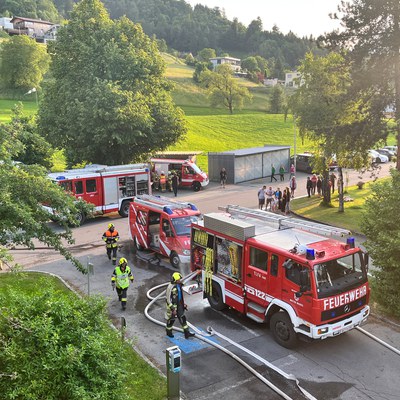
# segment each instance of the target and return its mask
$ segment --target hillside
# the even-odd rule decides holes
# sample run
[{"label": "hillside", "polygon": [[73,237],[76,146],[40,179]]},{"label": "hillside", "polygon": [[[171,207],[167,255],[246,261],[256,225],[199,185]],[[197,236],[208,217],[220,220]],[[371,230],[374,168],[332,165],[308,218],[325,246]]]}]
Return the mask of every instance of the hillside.
[{"label": "hillside", "polygon": [[[182,61],[164,53],[164,58],[167,64],[166,76],[176,84],[173,93],[174,102],[184,110],[188,125],[188,133],[184,139],[167,150],[176,151],[203,151],[205,155],[198,157],[198,164],[204,169],[208,169],[206,153],[210,151],[214,152],[261,146],[268,144],[288,145],[293,146],[294,140],[294,129],[291,115],[285,123],[283,115],[266,114],[269,102],[269,89],[240,78],[241,84],[249,88],[254,97],[253,102],[245,105],[244,110],[238,110],[232,115],[224,108],[210,108],[206,94],[199,86],[195,85],[192,79],[194,69],[185,65]],[[311,143],[297,140],[297,152],[311,149]]]}]

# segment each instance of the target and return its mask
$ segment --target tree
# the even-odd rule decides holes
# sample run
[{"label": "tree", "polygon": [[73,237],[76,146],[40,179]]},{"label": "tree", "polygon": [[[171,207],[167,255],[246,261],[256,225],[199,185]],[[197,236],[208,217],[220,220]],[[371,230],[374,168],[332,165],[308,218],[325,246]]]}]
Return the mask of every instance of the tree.
[{"label": "tree", "polygon": [[[395,112],[395,118],[398,146],[400,146],[400,2],[396,0],[360,0],[352,2],[343,2],[338,8],[338,13],[334,14],[332,18],[341,19],[342,30],[331,33],[324,38],[319,39],[331,48],[339,47],[350,50],[347,55],[353,66],[353,73],[358,83],[360,91],[369,92],[380,98],[376,103],[382,113],[387,106],[394,106]],[[400,170],[400,156],[397,160],[397,170]]]},{"label": "tree", "polygon": [[214,49],[210,48],[204,48],[198,52],[197,57],[200,62],[209,62],[210,60],[210,58],[214,58],[216,57],[216,53]]},{"label": "tree", "polygon": [[375,183],[372,187],[372,195],[367,198],[365,205],[365,212],[363,216],[362,229],[367,238],[365,245],[374,262],[374,265],[379,269],[372,271],[375,278],[373,285],[374,292],[379,303],[394,316],[400,318],[400,308],[398,300],[398,294],[400,290],[400,267],[399,263],[400,255],[399,234],[400,218],[400,214],[396,211],[398,207],[398,194],[400,190],[400,173],[396,170],[391,170],[392,179]]},{"label": "tree", "polygon": [[19,16],[27,18],[41,19],[55,23],[59,21],[59,15],[57,10],[52,0],[17,0],[19,1],[11,0],[2,0],[0,3],[0,15]]},{"label": "tree", "polygon": [[[47,178],[47,172],[42,166],[34,165],[15,164],[12,160],[18,159],[18,154],[24,151],[24,145],[19,138],[24,135],[23,126],[17,123],[15,119],[11,124],[0,124],[0,184],[0,259],[7,263],[12,260],[7,250],[9,245],[23,245],[30,249],[35,249],[34,239],[55,249],[67,259],[72,261],[79,270],[84,271],[82,265],[75,259],[65,247],[64,240],[69,244],[73,243],[72,233],[69,224],[74,224],[74,216],[78,211],[73,198]],[[57,213],[51,217],[63,227],[62,233],[55,233],[47,223],[50,217],[49,213],[43,208],[41,204],[50,204]]]},{"label": "tree", "polygon": [[203,72],[200,76],[200,80],[203,86],[207,89],[211,102],[211,106],[219,106],[221,105],[229,110],[232,115],[235,108],[242,108],[244,100],[250,100],[253,98],[247,88],[240,86],[233,76],[232,68],[226,64],[217,66],[215,72],[207,71]]},{"label": "tree", "polygon": [[54,152],[52,148],[37,131],[37,126],[32,116],[24,116],[22,103],[18,103],[12,110],[12,113],[10,125],[11,130],[16,133],[16,138],[21,142],[22,146],[21,150],[15,155],[16,157],[15,161],[19,161],[27,165],[36,164],[41,165],[47,169],[51,169],[51,158]]},{"label": "tree", "polygon": [[270,112],[274,114],[283,113],[285,109],[286,101],[285,94],[284,90],[281,85],[275,85],[272,92],[272,95],[270,103]]},{"label": "tree", "polygon": [[259,67],[256,57],[251,56],[246,58],[241,61],[241,68],[248,71],[249,72],[257,72],[262,70]]},{"label": "tree", "polygon": [[49,64],[49,58],[44,47],[40,45],[34,40],[24,35],[10,37],[10,39],[2,42],[0,49],[0,73],[2,84],[5,88],[29,90],[34,87],[39,88],[45,73],[47,72]]},{"label": "tree", "polygon": [[[20,399],[57,399],[61,400],[94,399],[110,400],[115,399],[128,400],[124,380],[120,379],[121,374],[128,373],[130,367],[127,362],[126,350],[117,333],[110,328],[107,316],[106,300],[99,297],[91,297],[85,300],[53,288],[46,279],[41,278],[34,284],[28,285],[30,292],[22,285],[13,285],[14,292],[7,285],[3,287],[0,296],[1,306],[0,317],[0,389],[3,400]],[[18,274],[15,274],[15,281],[19,281]]]},{"label": "tree", "polygon": [[39,128],[49,142],[55,146],[65,148],[70,165],[84,161],[107,164],[119,164],[143,159],[152,152],[165,149],[183,136],[186,131],[182,111],[173,105],[170,94],[171,86],[163,76],[165,65],[157,49],[157,44],[144,34],[140,25],[133,23],[124,17],[116,21],[111,20],[100,0],[82,0],[74,9],[69,23],[59,31],[56,41],[48,45],[52,61],[50,69],[52,78],[44,87],[44,94],[39,113]]},{"label": "tree", "polygon": [[[328,183],[328,166],[335,153],[339,168],[339,181],[341,185],[339,211],[344,211],[343,204],[343,179],[341,167],[352,167],[358,169],[368,164],[367,150],[378,141],[386,137],[387,133],[387,127],[380,114],[375,112],[374,101],[367,94],[363,97],[354,98],[351,89],[353,82],[349,66],[342,55],[333,52],[325,57],[318,57],[309,52],[298,70],[301,75],[300,87],[290,99],[291,109],[296,117],[301,136],[306,136],[315,142],[319,147],[320,159],[319,170],[324,173],[324,182]],[[330,192],[325,186],[324,195],[324,203],[330,204]]]}]

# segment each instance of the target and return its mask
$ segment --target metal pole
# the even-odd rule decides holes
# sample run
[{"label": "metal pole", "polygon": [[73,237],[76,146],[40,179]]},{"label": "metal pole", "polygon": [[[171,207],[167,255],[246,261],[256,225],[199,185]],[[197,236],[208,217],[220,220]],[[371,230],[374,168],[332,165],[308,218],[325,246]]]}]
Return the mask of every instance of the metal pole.
[{"label": "metal pole", "polygon": [[296,119],[295,115],[293,115],[293,119],[294,135],[294,162],[295,172],[297,171],[296,164],[297,155],[296,157],[297,150],[296,147]]},{"label": "metal pole", "polygon": [[120,317],[121,321],[121,340],[124,341],[126,328],[126,321],[125,317]]},{"label": "metal pole", "polygon": [[36,102],[37,108],[38,106],[38,97],[37,90],[35,90],[35,94]]},{"label": "metal pole", "polygon": [[178,346],[174,346],[166,349],[166,356],[167,378],[167,400],[180,400],[180,383],[179,374],[181,367],[181,354],[180,350]]},{"label": "metal pole", "polygon": [[94,274],[93,265],[90,261],[90,259],[88,256],[87,261],[87,274],[88,292],[88,296],[90,296],[90,275],[92,275]]}]

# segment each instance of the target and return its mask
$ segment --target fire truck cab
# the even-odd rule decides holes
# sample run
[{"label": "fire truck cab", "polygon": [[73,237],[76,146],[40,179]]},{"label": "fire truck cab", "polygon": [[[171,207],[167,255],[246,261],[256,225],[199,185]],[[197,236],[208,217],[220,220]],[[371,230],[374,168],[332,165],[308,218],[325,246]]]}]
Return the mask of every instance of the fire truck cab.
[{"label": "fire truck cab", "polygon": [[192,224],[191,255],[191,270],[202,269],[203,295],[214,309],[221,310],[228,306],[237,310],[257,322],[269,324],[275,340],[284,347],[291,348],[295,346],[298,338],[321,339],[336,336],[364,323],[369,315],[369,289],[367,276],[368,258],[354,243],[354,238],[348,237],[346,243],[329,237],[334,235],[347,236],[350,232],[342,229],[267,212],[236,206],[227,206],[224,213],[205,214],[203,221]]},{"label": "fire truck cab", "polygon": [[151,162],[153,165],[153,172],[159,177],[163,171],[165,175],[166,174],[174,172],[178,175],[180,184],[178,185],[181,187],[191,187],[195,191],[199,191],[203,187],[207,186],[209,183],[208,175],[199,168],[196,163],[188,159],[187,160],[175,159],[152,158]]},{"label": "fire truck cab", "polygon": [[192,222],[197,222],[201,215],[196,206],[190,203],[174,201],[166,197],[146,195],[142,195],[134,198],[130,205],[129,216],[129,226],[131,237],[134,242],[135,250],[142,250],[147,249],[168,257],[172,266],[178,268],[181,263],[190,263],[190,227]]},{"label": "fire truck cab", "polygon": [[[94,205],[96,214],[105,214],[118,211],[122,217],[128,217],[129,205],[134,196],[146,193],[151,193],[151,189],[150,170],[146,164],[131,164],[129,165],[118,165],[114,166],[98,165],[90,165],[81,169],[72,169],[57,173],[49,173],[49,178],[61,186],[70,193],[77,199],[81,199]],[[76,218],[78,223],[82,224],[87,216],[79,214]],[[47,208],[51,211],[51,207]]]}]

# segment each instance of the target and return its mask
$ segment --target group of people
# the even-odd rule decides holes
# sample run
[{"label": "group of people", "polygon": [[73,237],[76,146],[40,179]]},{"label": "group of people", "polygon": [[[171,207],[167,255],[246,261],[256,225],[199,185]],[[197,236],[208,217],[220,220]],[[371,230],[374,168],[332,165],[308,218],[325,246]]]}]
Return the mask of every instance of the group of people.
[{"label": "group of people", "polygon": [[168,171],[168,175],[162,170],[159,175],[156,170],[152,172],[152,178],[153,186],[154,190],[159,190],[166,193],[167,189],[174,192],[175,197],[177,196],[178,188],[180,181],[180,177],[177,172],[173,170],[174,171]]},{"label": "group of people", "polygon": [[282,192],[279,186],[277,189],[273,189],[272,186],[267,187],[265,184],[258,192],[258,205],[260,210],[275,212],[281,212],[285,214],[290,214],[290,201],[292,197],[291,189],[288,187],[284,188]]},{"label": "group of people", "polygon": [[[276,172],[276,169],[274,165],[275,164],[271,164],[271,183],[274,179],[274,181],[277,182],[277,180],[275,176]],[[285,169],[283,165],[281,165],[279,169],[280,182],[281,181],[282,183],[285,179],[284,177],[285,171]]]},{"label": "group of people", "polygon": [[[185,314],[187,307],[184,301],[183,288],[183,277],[179,272],[173,272],[171,279],[166,291],[166,333],[168,337],[174,337],[172,331],[175,319],[178,319],[182,327],[186,340],[196,335],[190,331],[187,322]],[[121,257],[111,276],[111,285],[113,290],[116,290],[122,310],[126,310],[127,302],[127,292],[130,285],[134,280],[133,274],[126,258]],[[119,234],[115,228],[114,224],[110,223],[107,230],[103,234],[102,238],[106,244],[106,253],[109,259],[112,260],[112,266],[116,265]]]},{"label": "group of people", "polygon": [[[307,177],[306,186],[307,193],[308,197],[312,197],[311,196],[316,194],[319,196],[324,195],[324,186],[325,188],[323,176],[318,175],[314,174],[310,177]],[[328,183],[327,187],[334,193],[335,189],[335,186],[337,178],[334,172],[330,172]]]}]

